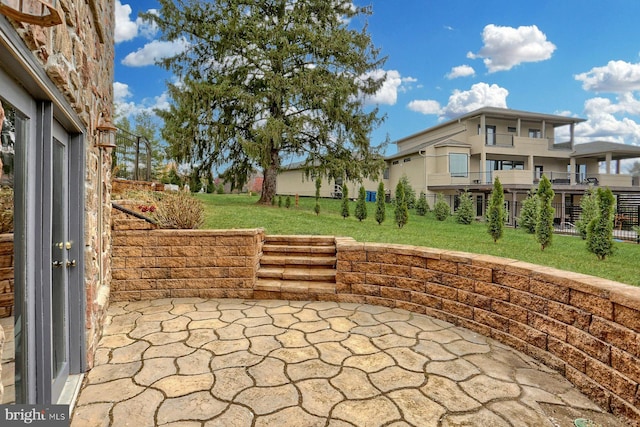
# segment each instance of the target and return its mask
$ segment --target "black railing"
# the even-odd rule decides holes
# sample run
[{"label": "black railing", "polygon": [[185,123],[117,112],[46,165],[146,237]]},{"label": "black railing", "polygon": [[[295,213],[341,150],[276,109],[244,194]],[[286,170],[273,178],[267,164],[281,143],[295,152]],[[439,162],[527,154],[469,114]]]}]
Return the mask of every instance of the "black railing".
[{"label": "black railing", "polygon": [[152,154],[151,145],[147,138],[143,136],[136,135],[128,131],[118,128],[116,135],[116,146],[112,160],[112,170],[114,177],[135,180],[139,180],[150,181],[152,173]]}]

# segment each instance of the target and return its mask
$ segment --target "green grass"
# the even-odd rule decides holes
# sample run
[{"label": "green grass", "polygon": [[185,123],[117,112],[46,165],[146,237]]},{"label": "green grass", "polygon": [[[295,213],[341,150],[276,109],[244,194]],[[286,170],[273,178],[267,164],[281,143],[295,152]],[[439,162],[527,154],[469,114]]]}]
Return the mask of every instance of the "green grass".
[{"label": "green grass", "polygon": [[214,195],[204,194],[197,197],[205,203],[206,211],[205,229],[264,228],[267,234],[302,234],[348,236],[360,242],[396,243],[495,255],[605,278],[633,285],[640,286],[640,245],[632,243],[616,243],[614,255],[603,261],[597,260],[596,256],[587,251],[585,242],[578,237],[554,234],[551,246],[541,251],[533,236],[520,229],[505,228],[504,237],[496,243],[492,241],[485,224],[480,222],[469,225],[458,225],[452,217],[443,222],[436,221],[431,213],[423,218],[410,209],[408,224],[400,230],[394,223],[394,213],[392,205],[387,204],[386,219],[381,226],[375,220],[375,203],[367,203],[369,217],[360,223],[354,216],[355,202],[350,204],[351,217],[343,219],[340,214],[340,200],[320,199],[321,211],[318,217],[313,211],[315,198],[300,198],[299,207],[295,206],[293,199],[291,208],[282,207],[257,205],[258,196],[238,195]]}]

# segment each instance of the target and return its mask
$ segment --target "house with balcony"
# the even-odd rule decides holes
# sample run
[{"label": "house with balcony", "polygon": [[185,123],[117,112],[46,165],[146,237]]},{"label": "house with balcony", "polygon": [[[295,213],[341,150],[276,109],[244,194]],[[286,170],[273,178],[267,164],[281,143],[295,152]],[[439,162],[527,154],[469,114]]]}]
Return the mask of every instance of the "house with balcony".
[{"label": "house with balcony", "polygon": [[398,153],[387,158],[389,169],[385,172],[387,188],[394,189],[401,176],[406,175],[417,192],[423,192],[428,196],[443,192],[453,202],[457,194],[466,189],[472,194],[476,203],[478,216],[482,216],[495,179],[499,178],[504,189],[511,222],[517,214],[516,206],[526,198],[527,192],[536,185],[543,174],[551,180],[555,193],[556,215],[559,221],[575,221],[573,207],[579,205],[580,199],[589,185],[609,187],[617,196],[619,203],[637,203],[640,199],[640,184],[630,175],[622,173],[620,160],[640,158],[640,147],[603,141],[575,144],[574,127],[585,119],[491,107],[485,107],[396,141]]}]

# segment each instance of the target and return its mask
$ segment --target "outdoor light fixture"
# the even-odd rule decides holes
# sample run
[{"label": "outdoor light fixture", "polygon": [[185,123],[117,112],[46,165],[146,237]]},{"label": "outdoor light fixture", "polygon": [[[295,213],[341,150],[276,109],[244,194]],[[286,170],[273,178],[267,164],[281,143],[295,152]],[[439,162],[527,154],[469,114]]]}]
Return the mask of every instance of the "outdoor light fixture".
[{"label": "outdoor light fixture", "polygon": [[57,6],[57,0],[0,0],[0,14],[4,15],[16,21],[47,27],[58,25],[62,23],[62,18]]},{"label": "outdoor light fixture", "polygon": [[111,123],[110,116],[104,113],[100,115],[98,123],[96,127],[96,146],[102,148],[115,148],[117,143],[115,143],[117,128]]}]

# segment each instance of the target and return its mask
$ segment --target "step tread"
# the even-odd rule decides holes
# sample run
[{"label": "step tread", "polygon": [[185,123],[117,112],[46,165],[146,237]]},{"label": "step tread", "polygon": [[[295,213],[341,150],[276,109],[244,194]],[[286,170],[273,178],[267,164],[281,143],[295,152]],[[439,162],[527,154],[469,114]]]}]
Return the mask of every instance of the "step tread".
[{"label": "step tread", "polygon": [[329,245],[325,246],[293,245],[285,245],[263,244],[263,253],[300,253],[327,254],[335,254],[336,248],[334,244]]},{"label": "step tread", "polygon": [[257,278],[264,278],[290,280],[317,281],[330,281],[335,282],[336,270],[328,268],[311,268],[313,269],[303,268],[275,267],[259,268],[257,274]]},{"label": "step tread", "polygon": [[273,236],[265,236],[265,244],[275,244],[280,245],[284,244],[292,246],[299,245],[306,245],[313,246],[322,245],[335,244],[335,237],[333,236],[300,235],[275,235]]},{"label": "step tread", "polygon": [[313,266],[334,266],[337,259],[335,256],[324,256],[320,257],[316,256],[312,256],[268,255],[263,255],[260,260],[260,264],[265,266],[284,265],[298,265],[302,266],[306,265]]},{"label": "step tread", "polygon": [[300,280],[296,281],[290,280],[288,281],[268,279],[258,279],[256,282],[255,289],[260,291],[277,292],[306,293],[335,293],[336,286],[335,283],[327,282],[305,281]]}]

